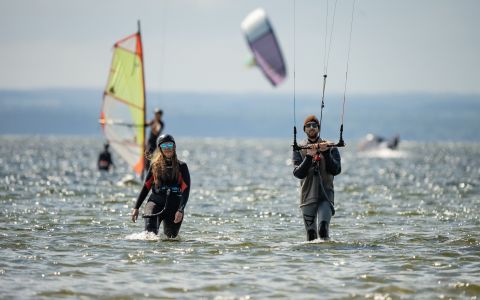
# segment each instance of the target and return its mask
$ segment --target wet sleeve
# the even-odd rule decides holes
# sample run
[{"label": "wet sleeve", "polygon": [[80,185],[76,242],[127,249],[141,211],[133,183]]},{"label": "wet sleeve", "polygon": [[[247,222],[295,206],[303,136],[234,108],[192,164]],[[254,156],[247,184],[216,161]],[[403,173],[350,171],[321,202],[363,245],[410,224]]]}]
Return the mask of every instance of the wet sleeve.
[{"label": "wet sleeve", "polygon": [[153,178],[151,168],[150,168],[145,179],[142,189],[139,194],[136,201],[135,208],[135,209],[139,209],[149,192],[152,186],[153,182]]},{"label": "wet sleeve", "polygon": [[307,154],[303,160],[303,162],[301,156],[301,155],[299,151],[293,151],[293,155],[292,159],[294,166],[293,174],[296,178],[301,179],[305,178],[307,176],[309,168],[311,167],[312,163],[312,156]]},{"label": "wet sleeve", "polygon": [[182,212],[183,214],[186,205],[188,201],[190,189],[191,181],[189,172],[187,164],[182,164],[180,170],[183,180],[187,187],[186,187],[184,191],[183,189],[182,196],[178,211]]},{"label": "wet sleeve", "polygon": [[338,148],[334,147],[329,150],[330,151],[325,151],[323,154],[325,158],[326,170],[331,174],[335,176],[341,173],[341,159],[340,154]]},{"label": "wet sleeve", "polygon": [[162,121],[160,121],[160,127],[158,135],[161,135],[164,129],[164,122]]}]

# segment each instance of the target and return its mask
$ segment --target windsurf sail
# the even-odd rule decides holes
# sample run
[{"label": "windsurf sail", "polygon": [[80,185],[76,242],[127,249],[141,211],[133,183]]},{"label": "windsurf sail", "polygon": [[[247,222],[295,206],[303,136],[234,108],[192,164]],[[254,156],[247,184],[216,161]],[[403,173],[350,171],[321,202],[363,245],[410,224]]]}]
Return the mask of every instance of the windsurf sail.
[{"label": "windsurf sail", "polygon": [[271,25],[265,12],[262,8],[258,8],[250,13],[243,21],[241,24],[241,28],[246,38],[248,44],[254,56],[255,62],[273,86],[277,86],[284,81],[287,75],[286,65],[278,42]]},{"label": "windsurf sail", "polygon": [[138,32],[128,36],[115,43],[113,49],[113,56],[109,75],[107,85],[104,91],[103,102],[100,121],[106,138],[116,153],[122,157],[136,174],[141,176],[144,170],[145,136],[145,97],[143,55],[140,26]]}]

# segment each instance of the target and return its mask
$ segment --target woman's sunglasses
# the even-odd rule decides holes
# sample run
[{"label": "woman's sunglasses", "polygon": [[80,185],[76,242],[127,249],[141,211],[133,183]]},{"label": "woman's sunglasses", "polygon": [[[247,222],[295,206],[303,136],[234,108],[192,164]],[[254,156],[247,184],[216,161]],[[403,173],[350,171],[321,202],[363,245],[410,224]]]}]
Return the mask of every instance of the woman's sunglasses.
[{"label": "woman's sunglasses", "polygon": [[160,145],[161,149],[166,150],[172,150],[174,147],[174,143],[168,142],[169,143],[164,143]]}]

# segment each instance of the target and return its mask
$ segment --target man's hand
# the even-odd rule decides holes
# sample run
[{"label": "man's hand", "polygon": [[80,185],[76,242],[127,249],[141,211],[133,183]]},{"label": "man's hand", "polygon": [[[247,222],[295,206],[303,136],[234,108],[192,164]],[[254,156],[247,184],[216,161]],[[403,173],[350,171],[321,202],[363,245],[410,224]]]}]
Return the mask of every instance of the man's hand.
[{"label": "man's hand", "polygon": [[311,155],[315,155],[317,150],[317,149],[321,151],[322,152],[326,151],[335,144],[334,143],[327,141],[323,141],[323,142],[312,144],[309,145],[309,149],[307,149],[307,154]]},{"label": "man's hand", "polygon": [[131,218],[134,223],[135,223],[138,217],[139,211],[139,210],[134,208],[132,211]]},{"label": "man's hand", "polygon": [[318,145],[318,149],[322,152],[327,151],[329,149],[328,144],[329,146],[329,142],[324,142],[317,144]]},{"label": "man's hand", "polygon": [[307,149],[307,155],[314,156],[317,154],[317,148],[314,146],[317,144],[312,144],[314,145],[310,145],[313,147]]},{"label": "man's hand", "polygon": [[174,223],[178,223],[182,221],[183,217],[183,213],[179,211],[177,211],[175,215]]}]

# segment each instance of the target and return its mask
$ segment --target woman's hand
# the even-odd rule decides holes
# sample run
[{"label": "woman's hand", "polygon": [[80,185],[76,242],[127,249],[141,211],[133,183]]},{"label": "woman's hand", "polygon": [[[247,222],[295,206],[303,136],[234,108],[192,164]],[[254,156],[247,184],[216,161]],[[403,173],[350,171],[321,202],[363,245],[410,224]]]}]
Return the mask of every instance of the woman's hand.
[{"label": "woman's hand", "polygon": [[133,222],[136,222],[137,219],[139,214],[139,210],[134,208],[132,211],[131,218]]},{"label": "woman's hand", "polygon": [[182,221],[183,217],[183,213],[179,211],[177,211],[175,215],[174,223],[178,223]]}]

